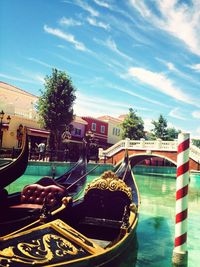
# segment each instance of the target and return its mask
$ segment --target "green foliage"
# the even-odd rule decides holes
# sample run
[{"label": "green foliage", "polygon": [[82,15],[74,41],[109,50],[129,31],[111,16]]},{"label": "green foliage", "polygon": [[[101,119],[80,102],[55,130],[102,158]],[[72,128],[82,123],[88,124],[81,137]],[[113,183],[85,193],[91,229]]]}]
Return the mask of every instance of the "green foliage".
[{"label": "green foliage", "polygon": [[152,131],[153,135],[157,138],[159,138],[163,140],[167,140],[167,121],[161,114],[158,119],[158,121],[153,120],[152,123],[154,125],[154,129]]},{"label": "green foliage", "polygon": [[141,117],[137,116],[135,111],[131,108],[129,109],[129,113],[125,119],[122,124],[123,133],[122,138],[128,138],[136,140],[140,140],[139,139],[144,137],[145,136],[144,131],[144,123]]},{"label": "green foliage", "polygon": [[178,138],[178,134],[182,131],[178,130],[177,131],[174,127],[168,128],[167,125],[167,121],[161,114],[158,119],[158,121],[152,121],[153,126],[154,124],[154,129],[152,131],[151,135],[148,136],[151,136],[151,139],[155,139],[159,138],[163,140],[169,141],[173,141],[173,140]]},{"label": "green foliage", "polygon": [[200,148],[200,139],[193,139],[192,142],[192,144]]},{"label": "green foliage", "polygon": [[173,128],[167,128],[167,140],[169,141],[173,141],[174,139],[178,139],[178,134],[182,132],[180,130],[176,130],[173,126]]},{"label": "green foliage", "polygon": [[51,132],[50,142],[55,144],[55,148],[59,148],[61,143],[61,134],[65,127],[65,126],[70,124],[73,119],[73,104],[76,98],[75,93],[75,89],[72,84],[71,80],[65,72],[59,71],[53,68],[51,76],[46,76],[45,81],[45,87],[43,91],[41,91],[41,95],[39,98],[38,106],[38,110],[40,117],[40,121],[44,128],[49,129]]}]

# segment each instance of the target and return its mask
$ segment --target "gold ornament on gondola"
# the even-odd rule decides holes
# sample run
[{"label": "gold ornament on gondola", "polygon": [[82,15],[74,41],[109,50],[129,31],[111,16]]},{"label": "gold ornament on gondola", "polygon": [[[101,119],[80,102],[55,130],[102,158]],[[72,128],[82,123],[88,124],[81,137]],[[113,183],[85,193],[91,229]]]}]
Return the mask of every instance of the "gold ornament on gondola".
[{"label": "gold ornament on gondola", "polygon": [[96,189],[113,191],[120,191],[126,193],[129,198],[132,202],[132,195],[131,188],[126,185],[124,181],[118,178],[114,172],[110,171],[105,171],[101,176],[90,183],[88,185],[86,188],[85,192],[85,196],[91,189]]}]

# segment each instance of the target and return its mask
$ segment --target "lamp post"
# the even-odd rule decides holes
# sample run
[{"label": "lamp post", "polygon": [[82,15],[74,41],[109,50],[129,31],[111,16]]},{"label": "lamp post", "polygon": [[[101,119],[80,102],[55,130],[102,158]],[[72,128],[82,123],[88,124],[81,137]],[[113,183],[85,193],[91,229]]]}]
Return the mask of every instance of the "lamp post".
[{"label": "lamp post", "polygon": [[98,160],[98,139],[94,138],[95,134],[90,130],[88,130],[85,134],[86,140],[87,154],[87,158],[89,162],[90,157],[95,158],[96,163]]},{"label": "lamp post", "polygon": [[71,135],[70,126],[66,126],[66,128],[62,135],[62,140],[66,145],[65,144],[64,156],[64,160],[67,162],[69,158],[69,148],[68,143],[69,145],[72,136]]},{"label": "lamp post", "polygon": [[89,131],[86,131],[85,135],[86,139],[86,148],[87,160],[89,163],[90,157],[90,143],[91,143],[94,136],[94,134],[91,130],[87,130]]},{"label": "lamp post", "polygon": [[85,133],[86,139],[87,142],[91,142],[93,140],[94,134],[91,130],[89,130]]},{"label": "lamp post", "polygon": [[[2,132],[3,126],[3,122],[4,116],[5,114],[3,110],[0,112],[0,149],[2,147],[3,135],[3,130]],[[7,123],[9,124],[11,119],[10,115],[8,115],[7,118]]]}]

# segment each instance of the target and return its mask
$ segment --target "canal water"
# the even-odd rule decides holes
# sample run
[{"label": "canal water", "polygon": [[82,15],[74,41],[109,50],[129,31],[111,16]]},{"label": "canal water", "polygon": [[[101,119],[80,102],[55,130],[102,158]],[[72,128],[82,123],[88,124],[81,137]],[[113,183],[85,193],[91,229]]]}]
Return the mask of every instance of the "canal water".
[{"label": "canal water", "polygon": [[[160,175],[156,174],[152,175],[147,175],[136,173],[135,176],[141,196],[141,205],[139,223],[138,223],[136,240],[130,246],[124,257],[115,262],[115,267],[172,267],[172,255],[174,244],[175,212],[175,194],[176,190],[175,179],[175,174],[168,175],[164,174]],[[200,244],[200,174],[191,174],[190,177],[189,193],[188,224],[188,267],[196,267],[200,266],[199,260]]]},{"label": "canal water", "polygon": [[[172,255],[174,243],[175,211],[175,197],[176,187],[175,172],[169,173],[168,172],[147,174],[138,172],[138,170],[134,170],[135,176],[141,196],[140,216],[135,238],[122,256],[114,261],[112,265],[114,267],[172,267]],[[196,267],[200,266],[199,260],[200,244],[200,174],[191,174],[190,177],[189,194],[188,227],[188,267]],[[29,184],[38,180],[42,176],[25,175],[19,179],[24,184]],[[7,188],[9,192],[20,191],[22,186],[17,180]],[[97,177],[95,176],[88,176],[88,182]]]}]

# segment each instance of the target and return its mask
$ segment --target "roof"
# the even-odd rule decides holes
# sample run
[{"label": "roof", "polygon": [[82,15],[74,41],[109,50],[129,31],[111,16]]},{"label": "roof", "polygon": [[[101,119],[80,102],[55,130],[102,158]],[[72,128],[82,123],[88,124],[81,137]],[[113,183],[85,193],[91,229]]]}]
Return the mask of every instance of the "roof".
[{"label": "roof", "polygon": [[104,120],[90,116],[82,116],[82,119],[87,119],[85,120],[90,119],[94,119],[92,120],[102,122],[106,123]]},{"label": "roof", "polygon": [[78,116],[75,116],[75,119],[72,121],[74,122],[86,125],[89,123],[85,121],[85,120]]},{"label": "roof", "polygon": [[4,89],[12,91],[18,93],[23,94],[27,96],[38,98],[37,96],[30,93],[17,87],[4,82],[0,81],[0,87]]},{"label": "roof", "polygon": [[119,116],[118,119],[122,121],[123,120],[129,115],[127,114],[123,114]]},{"label": "roof", "polygon": [[108,122],[110,121],[114,122],[121,123],[121,120],[118,118],[113,117],[108,115],[106,115],[98,117],[98,119]]}]

